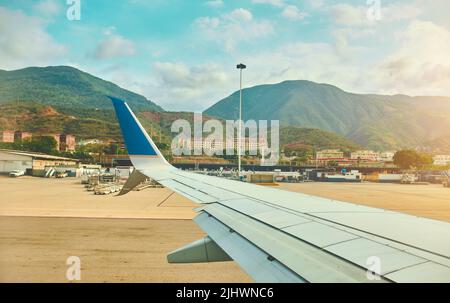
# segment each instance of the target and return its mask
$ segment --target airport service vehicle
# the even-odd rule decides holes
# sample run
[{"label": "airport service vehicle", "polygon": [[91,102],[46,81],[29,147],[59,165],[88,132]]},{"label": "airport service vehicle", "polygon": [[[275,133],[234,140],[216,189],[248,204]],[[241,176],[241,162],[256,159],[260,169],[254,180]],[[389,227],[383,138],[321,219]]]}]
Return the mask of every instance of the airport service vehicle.
[{"label": "airport service vehicle", "polygon": [[414,184],[417,180],[418,179],[416,175],[414,174],[410,174],[406,173],[402,175],[401,183],[404,184]]},{"label": "airport service vehicle", "polygon": [[443,174],[444,178],[444,182],[443,183],[444,187],[450,188],[450,170],[446,171],[444,171]]},{"label": "airport service vehicle", "polygon": [[378,177],[378,182],[383,183],[401,183],[402,178],[403,174],[379,174]]},{"label": "airport service vehicle", "polygon": [[11,177],[17,177],[24,176],[25,174],[25,172],[21,170],[14,170],[10,172],[9,175]]},{"label": "airport service vehicle", "polygon": [[318,181],[331,182],[362,182],[362,174],[357,170],[351,170],[350,172],[340,173],[317,172],[317,179]]},{"label": "airport service vehicle", "polygon": [[135,169],[119,194],[126,194],[147,177],[199,204],[194,220],[208,235],[168,254],[167,258],[169,263],[183,263],[225,261],[234,260],[257,282],[450,282],[450,223],[418,217],[397,212],[260,186],[248,183],[182,171],[168,163],[125,102],[111,97],[115,109],[129,155]]},{"label": "airport service vehicle", "polygon": [[99,195],[104,195],[112,193],[111,185],[107,184],[100,184],[94,187],[93,188],[94,194]]}]

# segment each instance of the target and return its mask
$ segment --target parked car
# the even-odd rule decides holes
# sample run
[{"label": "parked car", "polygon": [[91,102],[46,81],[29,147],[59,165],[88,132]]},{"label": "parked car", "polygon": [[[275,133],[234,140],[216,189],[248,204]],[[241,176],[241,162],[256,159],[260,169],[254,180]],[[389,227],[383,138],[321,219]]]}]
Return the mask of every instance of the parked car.
[{"label": "parked car", "polygon": [[25,172],[21,170],[14,170],[10,172],[9,175],[11,177],[19,177],[25,175]]},{"label": "parked car", "polygon": [[57,172],[55,176],[57,178],[65,178],[69,175],[65,172]]}]

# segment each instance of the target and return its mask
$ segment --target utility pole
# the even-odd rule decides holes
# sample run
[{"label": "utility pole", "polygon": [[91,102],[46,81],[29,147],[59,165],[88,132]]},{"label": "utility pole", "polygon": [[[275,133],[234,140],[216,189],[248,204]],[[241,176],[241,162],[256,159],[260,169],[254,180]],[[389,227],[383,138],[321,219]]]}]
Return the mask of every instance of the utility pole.
[{"label": "utility pole", "polygon": [[237,65],[237,69],[241,70],[240,71],[240,92],[239,111],[239,116],[238,135],[238,175],[240,179],[241,171],[241,143],[242,137],[241,139],[242,123],[242,76],[243,68],[244,70],[247,66],[241,63]]},{"label": "utility pole", "polygon": [[315,161],[316,171],[318,169],[318,165],[317,150],[315,144],[314,146],[315,157]]}]

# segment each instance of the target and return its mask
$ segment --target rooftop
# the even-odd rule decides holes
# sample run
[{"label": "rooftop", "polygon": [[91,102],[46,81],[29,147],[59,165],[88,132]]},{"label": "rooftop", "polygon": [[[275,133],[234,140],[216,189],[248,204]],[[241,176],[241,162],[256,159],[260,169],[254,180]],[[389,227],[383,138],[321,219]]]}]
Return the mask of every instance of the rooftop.
[{"label": "rooftop", "polygon": [[37,159],[52,160],[57,160],[74,161],[78,162],[81,160],[69,158],[56,156],[39,153],[35,152],[23,151],[4,149],[0,149],[0,152],[5,152],[11,154],[25,156],[29,156]]}]

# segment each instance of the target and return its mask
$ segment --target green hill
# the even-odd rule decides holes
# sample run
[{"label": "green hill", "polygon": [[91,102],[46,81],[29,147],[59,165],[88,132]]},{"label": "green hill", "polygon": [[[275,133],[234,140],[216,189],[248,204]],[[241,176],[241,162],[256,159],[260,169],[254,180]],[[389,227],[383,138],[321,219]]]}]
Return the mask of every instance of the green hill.
[{"label": "green hill", "polygon": [[[69,133],[75,135],[77,140],[94,138],[104,140],[122,141],[120,130],[113,110],[79,110],[74,113],[69,109],[57,110],[51,106],[32,102],[11,102],[0,105],[0,130],[19,130],[31,132],[37,134]],[[353,150],[360,147],[352,141],[330,132],[321,130],[296,127],[291,126],[280,128],[280,146],[285,147],[291,151],[305,150],[312,151],[314,147],[319,149],[332,148],[338,148],[344,150]],[[170,144],[171,139],[177,134],[170,132],[172,123],[178,119],[184,119],[193,123],[193,113],[187,112],[162,112],[144,111],[136,114],[144,127],[156,142]],[[204,122],[212,117],[204,116]]]},{"label": "green hill", "polygon": [[428,146],[433,146],[436,153],[446,153],[450,152],[450,133],[447,133],[449,134],[440,137],[429,142],[428,141]]},{"label": "green hill", "polygon": [[324,149],[340,149],[344,151],[353,151],[362,148],[361,146],[350,140],[331,132],[318,129],[289,126],[280,128],[280,145],[286,149],[293,150],[307,150],[312,151],[314,148],[319,150]]},{"label": "green hill", "polygon": [[[84,139],[96,139],[120,141],[122,140],[121,134],[115,113],[113,109],[101,109],[95,110],[89,109],[57,108],[35,102],[21,101],[17,101],[0,104],[0,130],[20,130],[40,134],[68,133],[76,136],[77,140]],[[177,134],[171,132],[171,126],[174,121],[178,119],[185,119],[193,123],[193,113],[189,112],[167,112],[145,111],[136,111],[136,115],[144,127],[154,139],[157,142],[161,142],[170,143],[171,138]],[[209,119],[206,115],[205,119]]]},{"label": "green hill", "polygon": [[0,130],[19,130],[31,132],[35,134],[45,134],[66,133],[76,135],[77,139],[91,138],[110,139],[116,140],[120,138],[120,131],[112,111],[106,113],[103,111],[92,111],[91,117],[82,117],[70,115],[59,112],[49,105],[44,105],[33,102],[12,102],[10,103],[0,104]]},{"label": "green hill", "polygon": [[23,69],[11,71],[0,71],[0,104],[15,101],[32,101],[52,106],[57,108],[84,109],[112,109],[112,103],[106,96],[114,96],[126,100],[134,110],[142,110],[163,111],[162,108],[144,97],[122,88],[112,83],[96,77],[72,67],[64,66],[55,66],[53,67],[31,67]]},{"label": "green hill", "polygon": [[[377,150],[396,149],[407,147],[420,147],[430,141],[446,134],[450,128],[450,97],[411,97],[403,95],[392,96],[355,94],[346,92],[332,85],[322,84],[301,80],[295,81],[286,81],[276,84],[255,86],[243,90],[243,119],[260,119],[279,120],[281,125],[289,125],[320,129],[337,133],[355,141],[360,144]],[[236,92],[207,109],[204,113],[226,119],[238,119],[239,92]]]},{"label": "green hill", "polygon": [[[325,148],[340,148],[348,150],[354,149],[358,145],[378,150],[422,147],[433,148],[441,152],[449,151],[448,138],[450,131],[450,97],[411,97],[403,95],[389,96],[351,94],[329,84],[319,84],[308,81],[286,81],[278,84],[257,86],[244,89],[244,119],[278,119],[283,127],[281,136],[282,146],[289,145],[293,148],[304,145]],[[121,88],[116,85],[71,67],[60,66],[42,68],[32,67],[14,71],[0,70],[0,129],[14,129],[42,133],[53,133],[62,132],[74,134],[79,138],[100,138],[120,140],[120,134],[111,102],[106,96],[112,95],[126,100],[141,120],[145,128],[163,141],[168,142],[172,136],[170,129],[171,123],[178,118],[192,120],[192,113],[184,112],[164,112],[162,108],[144,97]],[[237,119],[239,95],[236,91],[230,96],[220,101],[205,111],[204,116],[214,116],[225,119]]]}]

